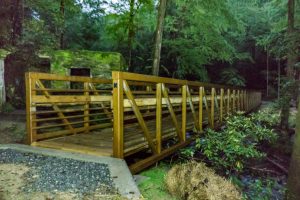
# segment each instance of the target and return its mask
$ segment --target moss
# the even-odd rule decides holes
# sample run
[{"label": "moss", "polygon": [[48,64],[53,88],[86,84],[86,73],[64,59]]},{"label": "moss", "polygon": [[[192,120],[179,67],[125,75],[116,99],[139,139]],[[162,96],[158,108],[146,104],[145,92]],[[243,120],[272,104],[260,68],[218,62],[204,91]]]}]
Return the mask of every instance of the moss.
[{"label": "moss", "polygon": [[[126,69],[125,62],[123,57],[120,53],[112,52],[102,52],[82,50],[78,51],[64,50],[60,50],[58,51],[54,51],[50,53],[51,65],[51,73],[62,75],[69,75],[69,68],[90,68],[93,77],[105,78],[110,79],[112,71],[123,71]],[[56,87],[59,87],[59,83],[56,83]]]},{"label": "moss", "polygon": [[166,190],[164,184],[164,178],[166,174],[169,169],[165,164],[161,164],[156,167],[151,168],[141,173],[141,175],[148,177],[150,178],[144,181],[140,184],[138,186],[144,198],[148,200],[156,199],[163,200],[176,200],[176,198],[172,197]]},{"label": "moss", "polygon": [[0,59],[1,59],[5,58],[9,53],[10,55],[10,52],[6,50],[2,49],[0,49]]}]

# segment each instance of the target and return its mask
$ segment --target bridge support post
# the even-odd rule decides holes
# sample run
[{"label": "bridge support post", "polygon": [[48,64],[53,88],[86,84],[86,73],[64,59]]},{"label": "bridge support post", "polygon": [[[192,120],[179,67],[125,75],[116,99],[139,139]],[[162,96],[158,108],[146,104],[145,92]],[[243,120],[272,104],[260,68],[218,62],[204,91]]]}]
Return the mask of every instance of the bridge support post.
[{"label": "bridge support post", "polygon": [[121,76],[120,78],[120,73],[118,72],[114,72],[112,73],[113,81],[113,112],[114,116],[113,125],[113,156],[119,158],[124,158],[124,107],[124,99],[123,94],[124,96],[123,89],[123,81]]}]

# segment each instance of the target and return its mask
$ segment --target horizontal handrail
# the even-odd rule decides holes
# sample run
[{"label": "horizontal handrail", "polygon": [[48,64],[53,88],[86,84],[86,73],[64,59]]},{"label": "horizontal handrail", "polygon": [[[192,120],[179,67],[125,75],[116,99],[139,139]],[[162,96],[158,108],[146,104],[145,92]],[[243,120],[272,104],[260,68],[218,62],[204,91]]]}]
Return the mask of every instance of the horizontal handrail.
[{"label": "horizontal handrail", "polygon": [[[126,72],[113,71],[112,74],[112,79],[116,80],[118,79],[122,79],[130,81],[144,82],[151,83],[161,83],[179,85],[187,85],[199,87],[203,86],[204,87],[224,88],[235,89],[246,89],[245,87],[222,84],[218,84],[210,83],[205,82],[191,81],[180,79],[169,78],[165,77],[161,77],[150,75],[139,74]],[[249,89],[246,90],[254,91],[255,90]]]}]

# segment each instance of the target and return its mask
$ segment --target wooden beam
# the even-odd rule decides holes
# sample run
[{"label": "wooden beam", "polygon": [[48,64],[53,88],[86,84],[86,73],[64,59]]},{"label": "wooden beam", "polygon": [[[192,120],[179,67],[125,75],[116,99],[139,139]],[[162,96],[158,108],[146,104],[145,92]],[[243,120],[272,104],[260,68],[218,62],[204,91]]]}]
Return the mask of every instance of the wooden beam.
[{"label": "wooden beam", "polygon": [[[54,110],[57,111],[58,116],[62,121],[68,128],[71,131],[75,134],[77,133],[73,127],[70,123],[68,119],[66,119],[64,114],[60,109],[56,103],[51,103]],[[36,84],[37,84],[39,88],[44,89],[46,88],[44,86],[40,80],[36,80]],[[47,99],[51,100],[51,96],[48,91],[43,91],[44,94]]]},{"label": "wooden beam", "polygon": [[124,119],[123,96],[124,95],[123,90],[123,80],[121,79],[114,79],[113,84],[113,112],[114,116],[113,123],[113,133],[114,131],[113,138],[113,153],[114,157],[119,158],[124,158]]},{"label": "wooden beam", "polygon": [[204,89],[205,88],[201,87],[199,89],[199,130],[201,134],[203,131],[203,93]]},{"label": "wooden beam", "polygon": [[211,128],[214,129],[214,120],[215,122],[214,116],[215,112],[214,114],[215,110],[215,100],[214,102],[215,96],[215,88],[212,88],[211,91],[211,100],[212,98],[211,103]]},{"label": "wooden beam", "polygon": [[[189,103],[192,113],[195,126],[195,127],[198,133],[199,131],[200,133],[199,122],[197,118],[196,111],[194,107],[194,105],[192,99],[192,98],[189,87],[187,85],[187,99]],[[200,96],[199,99],[200,101]]]},{"label": "wooden beam", "polygon": [[224,97],[224,90],[225,89],[221,88],[220,95],[220,121],[222,124],[223,120],[223,115],[224,107],[223,109]]},{"label": "wooden beam", "polygon": [[34,79],[43,80],[61,81],[76,82],[89,82],[105,84],[110,84],[113,82],[111,81],[113,80],[109,79],[93,78],[81,76],[67,76],[59,75],[55,74],[43,73],[30,72],[30,77]]},{"label": "wooden beam", "polygon": [[182,142],[171,147],[163,151],[159,154],[154,155],[134,164],[133,164],[129,167],[132,174],[135,174],[150,166],[160,160],[166,157],[171,155],[179,149],[184,147],[190,144],[193,140],[194,139],[188,139],[184,142]]},{"label": "wooden beam", "polygon": [[181,137],[182,141],[185,141],[186,139],[186,124],[187,118],[186,120],[187,114],[187,89],[188,91],[187,85],[183,85],[185,86],[182,86],[182,120],[181,129],[182,133]]},{"label": "wooden beam", "polygon": [[157,101],[156,110],[156,139],[157,153],[161,153],[162,143],[162,85],[161,83],[157,83],[156,88],[156,103]]},{"label": "wooden beam", "polygon": [[149,145],[149,146],[154,154],[158,153],[157,152],[156,148],[153,142],[153,139],[149,131],[141,113],[136,103],[129,87],[126,81],[127,80],[123,80],[123,88],[125,93],[127,97],[131,103],[132,108],[137,118],[138,122],[141,127],[143,131],[143,133]]},{"label": "wooden beam", "polygon": [[182,134],[181,136],[181,131],[179,127],[175,113],[171,102],[169,97],[167,89],[163,83],[162,84],[162,93],[165,98],[167,104],[172,120],[173,123],[176,129],[177,134],[181,142],[182,140],[183,142]]}]

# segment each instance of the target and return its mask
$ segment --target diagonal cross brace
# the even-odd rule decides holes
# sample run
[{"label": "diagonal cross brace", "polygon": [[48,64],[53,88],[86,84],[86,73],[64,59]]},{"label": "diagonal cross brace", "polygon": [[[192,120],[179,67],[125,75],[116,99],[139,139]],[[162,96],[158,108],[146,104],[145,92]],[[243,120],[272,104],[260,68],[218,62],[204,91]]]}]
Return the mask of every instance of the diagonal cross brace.
[{"label": "diagonal cross brace", "polygon": [[124,80],[123,83],[123,88],[126,95],[128,99],[129,100],[133,110],[137,118],[138,122],[142,129],[145,137],[149,145],[149,146],[154,154],[157,154],[157,150],[156,147],[153,142],[153,139],[143,118],[143,117],[136,103],[133,95],[126,80]]},{"label": "diagonal cross brace", "polygon": [[[57,113],[59,117],[63,122],[70,130],[74,134],[78,133],[76,131],[65,116],[56,103],[51,103],[53,108]],[[37,80],[36,83],[38,87],[42,89],[44,94],[46,98],[51,99],[51,96],[44,86],[40,80]]]}]

